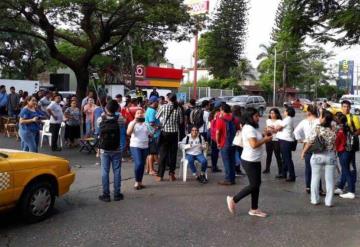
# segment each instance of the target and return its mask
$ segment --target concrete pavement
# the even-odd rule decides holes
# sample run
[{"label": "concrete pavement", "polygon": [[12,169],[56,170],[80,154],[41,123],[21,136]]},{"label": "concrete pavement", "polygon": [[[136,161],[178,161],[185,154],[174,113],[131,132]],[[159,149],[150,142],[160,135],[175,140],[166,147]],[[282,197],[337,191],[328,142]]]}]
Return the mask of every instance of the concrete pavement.
[{"label": "concrete pavement", "polygon": [[[76,180],[69,193],[56,201],[54,214],[48,220],[32,225],[25,225],[15,212],[0,215],[0,246],[200,246],[336,246],[355,247],[360,246],[360,199],[347,200],[336,197],[334,208],[328,208],[323,205],[315,206],[310,204],[309,195],[304,192],[304,163],[299,157],[300,145],[294,155],[297,177],[296,183],[288,183],[274,179],[276,168],[275,162],[271,167],[272,173],[264,176],[260,194],[260,207],[271,215],[264,219],[248,216],[247,212],[250,206],[250,196],[238,203],[236,216],[228,214],[225,202],[226,195],[232,195],[248,184],[246,177],[237,178],[237,185],[229,187],[218,186],[217,182],[223,179],[223,174],[209,174],[209,184],[203,185],[191,179],[186,183],[180,181],[155,183],[153,177],[146,176],[144,182],[147,188],[138,192],[133,189],[133,175],[132,164],[128,162],[123,165],[123,178],[122,189],[125,196],[125,201],[106,203],[98,201],[97,197],[101,190],[100,181],[100,170],[94,155],[89,155],[72,150],[65,150],[57,154],[70,160],[77,174]],[[19,148],[19,142],[0,136],[0,147]],[[301,120],[302,114],[298,114],[297,120]],[[43,150],[50,153],[47,148]]]}]

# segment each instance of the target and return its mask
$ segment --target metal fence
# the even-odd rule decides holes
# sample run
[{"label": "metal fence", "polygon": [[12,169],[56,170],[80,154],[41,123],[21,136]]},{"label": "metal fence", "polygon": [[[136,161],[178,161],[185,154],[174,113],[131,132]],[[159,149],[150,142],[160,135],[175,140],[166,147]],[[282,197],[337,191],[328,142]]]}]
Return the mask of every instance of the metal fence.
[{"label": "metal fence", "polygon": [[[232,96],[234,95],[234,93],[233,89],[215,89],[208,87],[198,87],[197,90],[197,98],[210,97]],[[179,87],[179,92],[187,94],[186,95],[186,99],[188,100],[194,97],[194,91],[193,87],[181,87],[180,89]]]}]

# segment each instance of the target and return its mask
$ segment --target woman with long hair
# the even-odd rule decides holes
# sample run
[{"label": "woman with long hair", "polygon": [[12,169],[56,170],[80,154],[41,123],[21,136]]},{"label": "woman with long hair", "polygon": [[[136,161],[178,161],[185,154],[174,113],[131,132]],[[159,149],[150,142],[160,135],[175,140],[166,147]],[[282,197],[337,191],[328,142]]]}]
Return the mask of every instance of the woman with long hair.
[{"label": "woman with long hair", "polygon": [[38,142],[40,127],[40,120],[41,116],[37,110],[36,111],[37,105],[37,100],[35,96],[28,96],[24,102],[26,104],[21,111],[19,115],[20,119],[19,124],[19,135],[21,139],[21,147],[23,151],[38,152]]},{"label": "woman with long hair", "polygon": [[[296,178],[294,164],[292,158],[292,152],[295,139],[293,134],[294,128],[294,122],[293,118],[295,117],[295,110],[291,107],[287,107],[284,112],[285,118],[281,122],[276,128],[277,134],[277,138],[279,139],[280,149],[282,156],[283,162],[282,175],[276,177],[282,179],[286,179],[287,182],[295,182]],[[289,177],[286,176],[289,172]]]},{"label": "woman with long hair", "polygon": [[309,151],[311,146],[314,145],[317,140],[321,140],[321,149],[313,153],[310,161],[312,170],[311,185],[311,203],[315,205],[319,204],[320,200],[319,191],[319,184],[321,176],[321,172],[322,168],[325,168],[325,176],[326,190],[325,205],[329,207],[333,206],[334,184],[334,175],[337,162],[335,151],[335,146],[336,136],[335,132],[332,128],[333,114],[326,110],[323,110],[320,117],[320,125],[316,126],[304,148],[301,155],[301,158],[304,159],[306,152]]},{"label": "woman with long hair", "polygon": [[249,180],[249,185],[241,190],[238,194],[233,197],[227,196],[227,205],[230,213],[235,214],[235,205],[243,198],[251,194],[251,208],[248,213],[252,216],[263,217],[268,216],[258,208],[258,204],[261,180],[261,161],[263,153],[262,149],[262,145],[267,143],[271,141],[272,137],[271,133],[265,136],[258,130],[260,117],[258,111],[253,108],[248,108],[245,112],[243,117],[244,125],[242,129],[243,146],[243,150],[241,158],[241,161]]},{"label": "woman with long hair", "polygon": [[127,135],[131,136],[130,141],[130,148],[132,156],[134,161],[135,183],[134,187],[137,191],[146,187],[142,183],[144,172],[146,160],[148,154],[149,144],[149,136],[150,132],[149,132],[147,124],[145,123],[144,110],[142,109],[138,109],[135,114],[135,117],[133,121],[129,123],[127,131]]},{"label": "woman with long hair", "polygon": [[282,159],[280,149],[279,141],[276,137],[275,132],[276,134],[276,126],[280,125],[281,123],[282,118],[280,112],[278,108],[271,108],[269,112],[269,117],[266,121],[266,132],[269,132],[273,134],[273,138],[271,142],[266,143],[266,154],[267,152],[266,161],[266,167],[264,171],[263,170],[263,174],[267,174],[270,173],[270,168],[272,160],[272,156],[274,152],[276,158],[278,169],[278,175],[281,175],[282,169]]}]

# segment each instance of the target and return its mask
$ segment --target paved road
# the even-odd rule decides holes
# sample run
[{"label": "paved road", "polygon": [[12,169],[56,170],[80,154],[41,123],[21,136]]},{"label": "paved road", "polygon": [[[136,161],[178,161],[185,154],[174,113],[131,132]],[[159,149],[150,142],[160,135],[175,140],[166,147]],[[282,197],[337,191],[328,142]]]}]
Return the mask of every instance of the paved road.
[{"label": "paved road", "polygon": [[[52,217],[40,223],[29,225],[24,224],[15,212],[0,215],[0,246],[141,246],[299,246],[328,246],[355,247],[360,246],[360,199],[350,201],[336,198],[334,208],[328,208],[322,205],[314,206],[309,203],[309,197],[304,191],[304,166],[297,151],[294,156],[298,182],[292,184],[275,180],[275,164],[272,168],[272,174],[263,176],[260,199],[261,208],[270,213],[270,217],[263,219],[251,217],[247,215],[250,204],[250,197],[243,200],[237,206],[236,216],[229,215],[225,203],[225,196],[234,194],[247,184],[247,180],[244,176],[237,179],[237,185],[230,187],[221,187],[216,184],[223,178],[222,174],[209,174],[210,184],[202,185],[193,180],[186,182],[169,182],[155,183],[153,177],[145,176],[145,184],[149,186],[143,191],[133,191],[133,172],[131,163],[124,163],[122,189],[125,195],[125,200],[120,202],[102,203],[96,199],[101,190],[100,184],[99,167],[94,155],[81,154],[71,150],[64,150],[60,155],[70,160],[77,174],[76,181],[67,195],[57,200]],[[18,148],[18,144],[12,139],[0,137],[0,147]],[[298,113],[297,122],[303,116]],[[41,151],[49,153],[48,147]]]}]

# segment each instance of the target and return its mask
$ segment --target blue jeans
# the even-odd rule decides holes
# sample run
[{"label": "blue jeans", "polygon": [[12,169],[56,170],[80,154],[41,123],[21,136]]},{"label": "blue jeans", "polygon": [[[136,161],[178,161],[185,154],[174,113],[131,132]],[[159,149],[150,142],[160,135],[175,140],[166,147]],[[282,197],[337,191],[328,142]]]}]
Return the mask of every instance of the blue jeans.
[{"label": "blue jeans", "polygon": [[92,132],[91,125],[91,121],[86,121],[85,125],[86,129],[85,135],[86,134],[88,136],[92,135],[93,133]]},{"label": "blue jeans", "polygon": [[207,168],[207,161],[203,153],[196,155],[186,154],[186,159],[188,160],[190,168],[193,174],[194,173],[198,172],[194,164],[195,160],[197,160],[201,165],[201,172],[204,173],[206,172]]},{"label": "blue jeans", "polygon": [[348,188],[349,192],[354,193],[355,193],[356,173],[357,172],[350,171],[351,164],[350,164],[352,157],[352,152],[344,151],[345,152],[338,153],[338,155],[341,167],[341,176],[339,181],[337,187],[341,189],[344,189],[346,183],[348,184]]},{"label": "blue jeans", "polygon": [[291,150],[292,142],[287,141],[283,140],[279,140],[280,148],[281,153],[283,158],[283,168],[282,175],[285,177],[287,177],[287,173],[289,172],[289,179],[294,179],[296,178],[295,173],[294,164],[292,158],[292,152]]},{"label": "blue jeans", "polygon": [[144,173],[145,164],[148,153],[148,148],[144,149],[135,147],[130,147],[130,149],[134,162],[135,181],[138,182],[142,182],[143,177]]},{"label": "blue jeans", "polygon": [[114,176],[114,195],[118,195],[122,192],[120,191],[121,187],[121,152],[116,151],[118,152],[104,151],[106,152],[101,153],[100,157],[101,161],[101,171],[102,179],[103,195],[108,196],[110,195],[109,182],[110,165],[112,168]]},{"label": "blue jeans", "polygon": [[[311,164],[310,160],[311,162],[312,153],[306,153],[304,158],[305,162],[305,180],[306,188],[311,188],[311,179],[312,175]],[[320,191],[324,191],[322,189],[322,183],[320,178],[319,187]]]},{"label": "blue jeans", "polygon": [[19,133],[19,135],[21,139],[21,148],[23,151],[34,152],[38,153],[38,133],[36,132],[31,131],[27,130],[24,130],[20,128]]},{"label": "blue jeans", "polygon": [[243,149],[243,148],[239,146],[235,146],[235,159],[236,163],[235,164],[240,167],[241,163],[241,157]]},{"label": "blue jeans", "polygon": [[217,165],[219,154],[219,149],[217,147],[217,143],[215,141],[211,140],[211,157],[212,167],[212,171],[216,170],[218,169]]},{"label": "blue jeans", "polygon": [[220,151],[222,157],[225,173],[225,181],[233,183],[235,182],[235,147],[233,146],[229,147],[223,147]]}]

